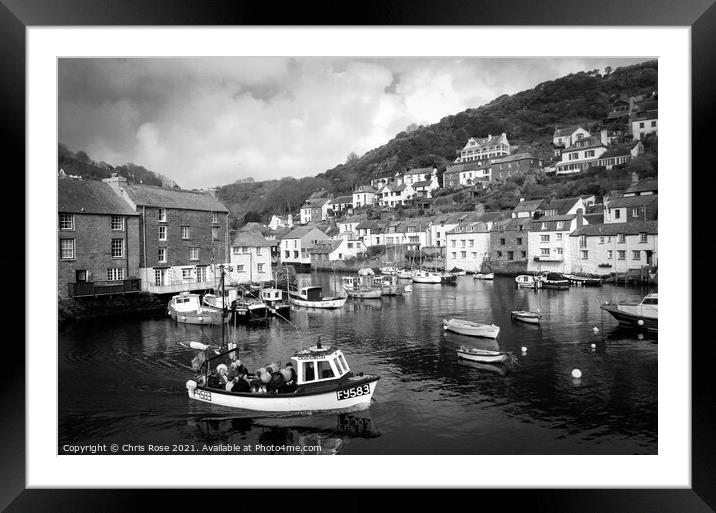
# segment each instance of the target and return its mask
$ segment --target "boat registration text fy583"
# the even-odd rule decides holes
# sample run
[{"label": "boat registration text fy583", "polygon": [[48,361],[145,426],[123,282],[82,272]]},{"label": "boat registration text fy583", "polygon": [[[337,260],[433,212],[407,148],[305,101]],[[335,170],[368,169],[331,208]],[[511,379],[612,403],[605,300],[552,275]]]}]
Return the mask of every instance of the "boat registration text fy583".
[{"label": "boat registration text fy583", "polygon": [[337,399],[342,400],[352,398],[359,396],[370,394],[370,385],[366,384],[359,387],[355,387],[341,390],[337,391]]},{"label": "boat registration text fy583", "polygon": [[206,401],[212,401],[211,392],[195,389],[193,392],[194,396],[195,396]]}]

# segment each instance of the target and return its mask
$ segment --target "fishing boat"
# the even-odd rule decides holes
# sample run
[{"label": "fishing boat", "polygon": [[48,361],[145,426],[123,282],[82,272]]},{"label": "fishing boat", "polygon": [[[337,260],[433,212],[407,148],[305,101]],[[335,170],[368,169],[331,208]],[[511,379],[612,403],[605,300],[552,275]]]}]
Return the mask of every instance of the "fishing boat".
[{"label": "fishing boat", "polygon": [[413,271],[411,276],[411,280],[415,283],[423,283],[438,284],[442,282],[442,278],[440,273],[420,269]]},{"label": "fishing boat", "polygon": [[451,331],[459,334],[478,337],[491,338],[497,338],[500,330],[500,327],[494,324],[484,324],[462,319],[453,318],[451,319],[443,319],[443,326],[445,330]]},{"label": "fishing boat", "polygon": [[205,306],[221,309],[224,308],[231,308],[232,303],[238,298],[238,289],[233,287],[224,289],[223,293],[219,291],[215,291],[215,293],[208,293],[203,295],[202,302]]},{"label": "fishing boat", "polygon": [[539,311],[534,311],[531,310],[527,311],[511,311],[511,318],[518,321],[530,324],[540,324],[541,319],[542,315]]},{"label": "fishing boat", "polygon": [[449,272],[444,272],[440,273],[441,283],[446,284],[456,284],[457,282],[457,277],[458,276],[453,273]]},{"label": "fishing boat", "polygon": [[566,279],[568,279],[572,285],[581,286],[602,286],[602,279],[595,277],[591,277],[572,275],[564,275]]},{"label": "fishing boat", "polygon": [[374,285],[380,288],[382,295],[387,296],[396,296],[401,295],[405,292],[405,287],[397,282],[397,275],[385,275],[385,276],[374,277]]},{"label": "fishing boat", "polygon": [[379,298],[382,294],[382,288],[378,285],[373,284],[367,274],[359,277],[347,276],[342,278],[343,288],[348,296],[352,298],[363,299]]},{"label": "fishing boat", "polygon": [[347,300],[347,296],[342,297],[338,296],[324,297],[322,293],[322,287],[318,286],[306,286],[301,288],[298,292],[288,291],[290,304],[310,308],[333,309],[340,308],[344,306]]},{"label": "fishing boat", "polygon": [[541,288],[541,281],[534,276],[530,275],[520,275],[515,278],[515,280],[517,287],[522,288]]},{"label": "fishing boat", "polygon": [[646,296],[637,302],[618,302],[610,301],[600,305],[600,308],[608,312],[622,325],[653,331],[658,331],[658,293],[653,293]]},{"label": "fishing boat", "polygon": [[[208,386],[210,368],[214,368],[217,362],[229,361],[236,350],[232,348],[209,358],[204,358],[199,373],[186,382],[188,397],[194,400],[226,407],[265,412],[311,412],[365,408],[369,407],[379,379],[378,375],[359,373],[355,374],[351,371],[341,350],[334,347],[322,347],[320,342],[314,346],[298,351],[291,357],[295,372],[295,381],[291,374],[280,373],[285,379],[275,387],[250,387],[254,391],[242,392],[227,391],[228,386],[221,388]],[[259,376],[248,376],[251,381],[262,381]],[[204,356],[209,346],[204,346]]]},{"label": "fishing boat", "polygon": [[168,304],[168,315],[175,321],[188,324],[205,325],[216,325],[228,322],[229,316],[225,315],[221,308],[216,308],[208,306],[203,306],[200,301],[200,295],[195,293],[183,292],[172,297]]},{"label": "fishing boat", "polygon": [[481,273],[477,273],[473,275],[473,279],[484,280],[494,280],[494,273],[489,273],[485,274]]},{"label": "fishing boat", "polygon": [[488,363],[502,363],[510,360],[511,356],[510,354],[505,352],[488,350],[476,348],[469,348],[461,345],[457,350],[457,354],[458,358],[475,362]]},{"label": "fishing boat", "polygon": [[569,288],[570,282],[564,275],[559,273],[550,272],[538,277],[542,288],[549,289],[564,290]]},{"label": "fishing boat", "polygon": [[453,267],[449,272],[454,275],[457,276],[464,276],[468,273],[466,271],[457,267]]},{"label": "fishing boat", "polygon": [[283,317],[286,317],[290,315],[290,304],[284,301],[283,296],[283,290],[276,288],[266,288],[261,290],[260,296],[262,301],[266,306],[268,310],[271,314]]}]

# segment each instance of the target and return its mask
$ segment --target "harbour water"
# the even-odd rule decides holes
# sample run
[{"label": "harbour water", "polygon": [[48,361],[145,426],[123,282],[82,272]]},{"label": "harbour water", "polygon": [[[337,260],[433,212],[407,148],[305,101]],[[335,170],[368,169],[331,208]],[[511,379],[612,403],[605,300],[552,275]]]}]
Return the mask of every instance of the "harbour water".
[{"label": "harbour water", "polygon": [[[320,337],[323,344],[340,346],[354,372],[373,372],[381,376],[372,406],[365,412],[295,416],[260,415],[221,408],[189,400],[184,383],[190,378],[193,353],[176,342],[220,340],[220,328],[180,325],[163,316],[86,321],[63,328],[59,334],[59,453],[66,453],[68,444],[130,444],[145,448],[150,444],[183,444],[191,450],[209,443],[221,451],[232,444],[262,444],[265,452],[284,452],[284,446],[301,447],[302,453],[379,454],[657,454],[657,373],[658,347],[656,336],[619,328],[614,320],[599,308],[601,300],[635,298],[653,290],[610,286],[535,291],[515,288],[513,279],[496,277],[494,281],[479,281],[465,275],[454,285],[413,284],[413,292],[402,297],[349,301],[343,309],[328,311],[291,308],[291,324],[276,318],[258,325],[229,327],[229,338],[238,343],[241,360],[252,370],[276,359],[286,362],[296,349],[315,344]],[[502,326],[496,345],[517,355],[517,364],[507,373],[503,368],[458,361],[455,350],[461,345],[495,348],[494,343],[443,331],[442,318],[458,317]],[[299,282],[324,285],[324,294],[340,291],[340,275],[329,273],[299,274]],[[510,320],[510,310],[542,310],[542,326],[527,325]],[[578,381],[570,376],[575,367],[583,373]]]}]

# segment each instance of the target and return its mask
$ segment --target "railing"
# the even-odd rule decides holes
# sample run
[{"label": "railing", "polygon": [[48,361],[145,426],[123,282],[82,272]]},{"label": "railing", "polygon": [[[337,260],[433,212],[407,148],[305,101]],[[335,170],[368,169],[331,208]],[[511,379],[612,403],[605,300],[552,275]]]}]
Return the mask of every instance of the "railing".
[{"label": "railing", "polygon": [[131,293],[137,292],[141,292],[141,280],[132,278],[118,281],[82,282],[68,283],[68,293],[70,297],[81,297]]}]

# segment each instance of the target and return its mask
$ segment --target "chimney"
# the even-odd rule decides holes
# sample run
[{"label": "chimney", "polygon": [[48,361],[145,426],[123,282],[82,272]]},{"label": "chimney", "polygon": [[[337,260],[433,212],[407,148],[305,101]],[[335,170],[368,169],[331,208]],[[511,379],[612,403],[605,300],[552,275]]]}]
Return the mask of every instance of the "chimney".
[{"label": "chimney", "polygon": [[609,144],[608,133],[606,129],[602,129],[600,132],[600,139],[602,144],[606,146]]},{"label": "chimney", "polygon": [[127,179],[121,176],[116,173],[111,173],[111,177],[102,180],[103,182],[108,183],[115,192],[120,193],[121,188],[127,183]]},{"label": "chimney", "polygon": [[583,225],[583,208],[582,210],[581,208],[577,210],[577,215],[576,219],[577,225],[577,229],[581,228]]},{"label": "chimney", "polygon": [[632,177],[631,175],[632,180],[631,181],[632,185],[637,184],[639,181],[639,174],[636,172],[632,172]]}]

